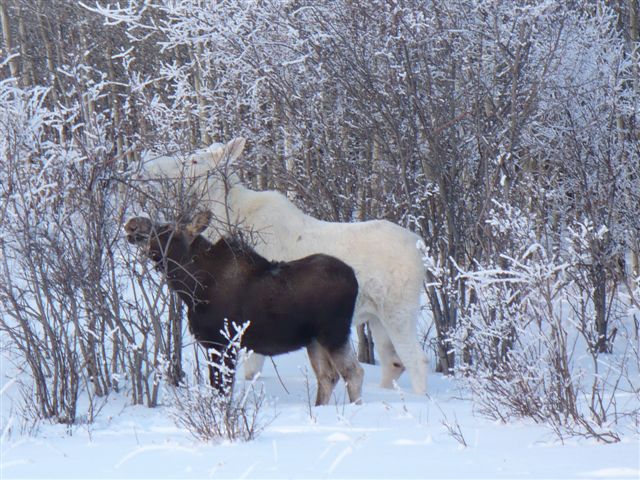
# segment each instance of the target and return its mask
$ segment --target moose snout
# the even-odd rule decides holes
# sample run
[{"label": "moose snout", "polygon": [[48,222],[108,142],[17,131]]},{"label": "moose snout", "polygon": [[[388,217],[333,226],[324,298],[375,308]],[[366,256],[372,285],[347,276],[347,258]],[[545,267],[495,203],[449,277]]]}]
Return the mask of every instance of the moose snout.
[{"label": "moose snout", "polygon": [[124,228],[126,235],[127,241],[132,244],[137,244],[148,240],[152,225],[151,222],[148,218],[140,217],[135,217],[128,220],[124,226]]}]

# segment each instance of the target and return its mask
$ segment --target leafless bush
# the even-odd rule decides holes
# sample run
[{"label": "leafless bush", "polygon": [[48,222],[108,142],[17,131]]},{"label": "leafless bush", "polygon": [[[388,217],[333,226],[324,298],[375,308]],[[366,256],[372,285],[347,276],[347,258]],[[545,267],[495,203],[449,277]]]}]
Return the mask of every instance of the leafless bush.
[{"label": "leafless bush", "polygon": [[33,196],[31,179],[34,172],[24,172],[21,157],[10,158],[6,172],[13,184],[9,197],[7,216],[9,220],[3,228],[3,237],[1,242],[3,279],[0,283],[0,302],[3,312],[0,329],[10,337],[29,368],[43,416],[65,423],[75,422],[78,396],[83,392],[100,398],[118,387],[117,378],[125,366],[124,350],[136,340],[123,328],[121,278],[117,257],[120,218],[124,206],[113,196],[113,185],[97,173],[107,171],[105,163],[93,157],[71,169],[61,165],[50,166],[59,160],[55,151],[49,151],[49,169],[34,167],[41,181],[51,186],[54,190],[42,197]]},{"label": "leafless bush", "polygon": [[[204,383],[201,373],[197,370],[194,374],[194,384],[174,386],[170,390],[170,413],[176,424],[187,429],[193,436],[202,441],[250,441],[257,437],[265,426],[262,409],[265,398],[264,391],[252,382],[238,391],[234,391],[234,380],[215,386]],[[219,378],[235,378],[237,360],[243,356],[240,342],[246,326],[231,333],[228,329],[222,332],[229,341],[227,348],[217,356],[218,363],[207,362],[209,368],[220,372]]]},{"label": "leafless bush", "polygon": [[306,401],[306,405],[307,413],[309,418],[312,423],[317,423],[317,417],[314,412],[315,401],[315,397],[313,391],[311,377],[310,373],[306,365],[300,369],[304,379],[305,385]]},{"label": "leafless bush", "polygon": [[[23,411],[34,417],[70,424],[80,419],[91,422],[96,414],[99,398],[122,388],[131,388],[134,402],[155,405],[157,401],[159,367],[164,358],[172,358],[171,351],[181,350],[181,341],[168,346],[160,341],[165,310],[179,312],[178,308],[166,301],[168,296],[146,291],[125,263],[127,253],[121,240],[121,225],[131,198],[121,179],[126,176],[101,145],[94,143],[106,127],[96,120],[80,134],[61,143],[47,140],[46,128],[63,128],[57,115],[42,105],[47,92],[39,89],[21,90],[7,82],[0,84],[0,94],[6,107],[0,118],[3,167],[0,171],[0,195],[3,204],[0,231],[0,331],[9,338],[12,350],[24,367],[27,382],[32,382],[33,395],[23,395]],[[78,398],[88,395],[88,412],[77,412]]]},{"label": "leafless bush", "polygon": [[[597,349],[590,348],[589,337],[578,334],[569,304],[576,290],[570,279],[570,270],[581,266],[575,258],[562,258],[552,253],[539,243],[527,243],[527,239],[532,239],[534,220],[525,218],[516,210],[501,205],[492,215],[492,228],[522,241],[520,249],[514,249],[515,257],[502,255],[500,265],[480,266],[474,272],[463,272],[473,293],[473,303],[465,310],[458,333],[456,347],[467,361],[456,369],[475,396],[480,413],[506,422],[510,417],[526,417],[551,426],[558,435],[587,435],[609,443],[620,440],[615,427],[623,417],[637,411],[639,405],[631,403],[624,412],[618,410],[620,393],[632,392],[638,388],[627,369],[631,353],[628,348],[618,356],[612,356],[605,361]],[[583,364],[585,355],[593,361],[591,368]]]},{"label": "leafless bush", "polygon": [[264,392],[252,384],[240,393],[229,392],[221,393],[210,385],[201,383],[189,386],[171,387],[171,415],[177,425],[186,429],[196,438],[203,441],[249,441],[255,439],[260,433],[264,427],[262,421],[261,410],[264,404]]},{"label": "leafless bush", "polygon": [[[114,297],[112,269],[119,213],[122,207],[112,195],[113,185],[105,176],[111,171],[104,156],[85,156],[77,149],[68,150],[62,145],[37,145],[41,150],[26,151],[20,143],[21,134],[3,124],[6,141],[5,164],[2,174],[2,196],[6,202],[5,218],[0,237],[2,280],[0,284],[0,304],[3,314],[0,318],[0,329],[11,338],[16,349],[20,351],[33,379],[42,417],[65,423],[75,422],[78,396],[84,390],[90,395],[103,396],[113,387],[111,376],[117,368],[117,352],[108,348],[109,338],[117,343],[121,341],[115,321],[118,317],[119,297]],[[46,113],[35,111],[26,120],[36,124]],[[17,106],[25,100],[14,90],[11,100]],[[13,111],[18,121],[25,120],[18,111]],[[32,132],[38,139],[42,131]]]},{"label": "leafless bush", "polygon": [[19,424],[19,430],[21,435],[36,436],[39,431],[41,422],[44,420],[38,400],[34,390],[34,385],[20,382],[19,388],[20,400],[15,410],[16,414],[13,418],[17,417]]},{"label": "leafless bush", "polygon": [[440,422],[442,426],[446,429],[449,435],[454,439],[463,447],[467,448],[468,445],[458,421],[455,415],[453,420],[449,420],[449,418],[442,412],[443,417]]}]

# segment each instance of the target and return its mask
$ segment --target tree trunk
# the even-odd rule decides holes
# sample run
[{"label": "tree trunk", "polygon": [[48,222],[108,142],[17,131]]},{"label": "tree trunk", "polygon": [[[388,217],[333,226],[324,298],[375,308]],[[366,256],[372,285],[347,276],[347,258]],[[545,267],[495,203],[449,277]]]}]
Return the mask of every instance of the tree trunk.
[{"label": "tree trunk", "polygon": [[166,353],[170,361],[168,370],[168,380],[171,385],[178,386],[185,374],[182,368],[182,303],[176,294],[171,293],[169,311],[168,335],[167,337],[170,341],[168,350]]},{"label": "tree trunk", "polygon": [[[206,103],[202,94],[203,86],[201,70],[197,62],[196,63],[194,52],[190,49],[189,54],[190,58],[194,66],[193,69],[193,79],[194,87],[198,109],[198,124],[200,136],[200,141],[207,147],[211,142],[211,138],[208,132],[209,131],[209,127],[206,114]],[[198,57],[202,57],[201,46],[198,46]]]},{"label": "tree trunk", "polygon": [[608,322],[606,282],[606,276],[605,269],[601,266],[596,266],[592,269],[593,295],[593,299],[595,314],[595,332],[597,336],[592,347],[596,353],[611,353],[612,349],[608,331]]},{"label": "tree trunk", "polygon": [[24,11],[21,9],[18,15],[18,44],[20,45],[22,72],[22,86],[33,86],[37,83],[34,72],[33,58],[27,54],[27,34],[24,19]]},{"label": "tree trunk", "polygon": [[[437,290],[434,286],[429,286],[427,290],[437,334],[437,361],[435,371],[439,373],[451,374],[455,365],[455,354],[450,347],[450,340],[449,333],[452,328],[452,322],[455,326],[455,319],[452,320],[446,299],[441,300]],[[427,279],[430,284],[434,284],[436,281],[435,277],[429,272],[427,272]],[[445,294],[441,290],[440,294]]]},{"label": "tree trunk", "polygon": [[[0,3],[0,23],[2,27],[4,44],[8,56],[13,54],[13,48],[8,8],[5,0]],[[19,74],[19,65],[16,57],[14,57],[9,60],[9,67],[11,75],[18,82],[20,81]]]}]

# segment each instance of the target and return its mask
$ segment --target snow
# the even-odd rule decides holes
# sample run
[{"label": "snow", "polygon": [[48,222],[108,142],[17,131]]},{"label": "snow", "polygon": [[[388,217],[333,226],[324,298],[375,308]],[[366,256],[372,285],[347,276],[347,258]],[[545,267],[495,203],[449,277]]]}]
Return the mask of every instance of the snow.
[{"label": "snow", "polygon": [[[397,390],[384,390],[377,386],[380,379],[380,367],[365,365],[364,403],[360,405],[347,404],[343,384],[336,389],[334,403],[323,407],[309,407],[309,398],[314,398],[314,391],[308,392],[307,381],[313,384],[304,350],[276,358],[277,372],[269,361],[261,378],[268,400],[262,411],[262,419],[271,421],[255,441],[244,443],[203,443],[195,440],[187,431],[177,428],[163,407],[153,409],[129,405],[126,396],[111,395],[94,425],[78,425],[69,433],[65,426],[44,424],[35,437],[19,436],[16,417],[11,418],[11,398],[15,392],[14,385],[8,385],[2,397],[2,431],[13,420],[12,432],[2,436],[0,478],[298,478],[625,478],[640,477],[639,435],[630,433],[619,443],[609,445],[582,438],[573,438],[561,443],[547,427],[524,421],[503,425],[475,415],[472,401],[464,396],[452,379],[433,373],[429,380],[429,396],[423,397],[411,394],[407,375],[402,376]],[[456,420],[468,446],[464,447],[450,435],[443,422],[455,425]],[[2,388],[9,382],[5,376]]]}]

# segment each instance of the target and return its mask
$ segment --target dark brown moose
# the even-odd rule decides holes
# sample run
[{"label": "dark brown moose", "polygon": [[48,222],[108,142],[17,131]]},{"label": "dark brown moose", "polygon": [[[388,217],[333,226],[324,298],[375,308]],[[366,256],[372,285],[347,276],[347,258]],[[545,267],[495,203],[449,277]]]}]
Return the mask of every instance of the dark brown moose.
[{"label": "dark brown moose", "polygon": [[[269,262],[240,239],[223,237],[214,245],[201,235],[211,221],[211,212],[198,213],[188,225],[157,224],[144,217],[131,218],[125,225],[127,240],[146,249],[145,253],[166,276],[169,287],[179,295],[188,307],[188,321],[190,330],[198,342],[210,351],[212,364],[220,364],[220,355],[229,344],[222,332],[226,321],[238,324],[250,322],[241,339],[241,346],[264,355],[277,355],[305,347],[317,380],[316,406],[327,404],[340,375],[345,381],[350,402],[360,402],[363,372],[350,343],[350,330],[358,289],[357,281],[352,268],[334,257],[318,254],[289,262]],[[210,367],[211,384],[221,390],[231,380]]]}]

